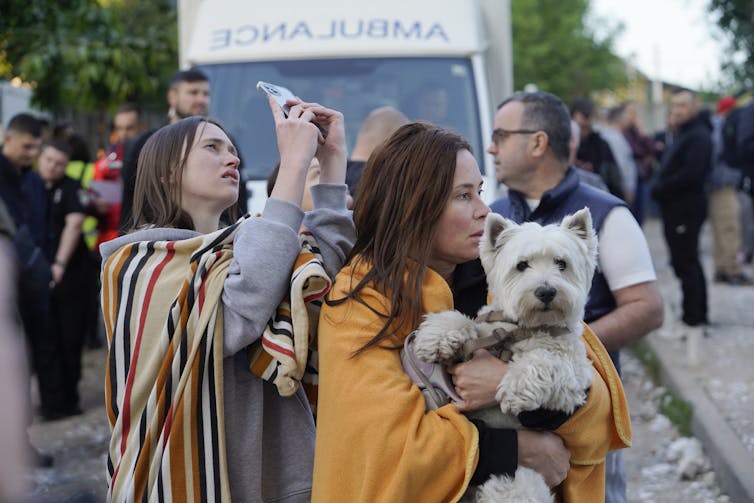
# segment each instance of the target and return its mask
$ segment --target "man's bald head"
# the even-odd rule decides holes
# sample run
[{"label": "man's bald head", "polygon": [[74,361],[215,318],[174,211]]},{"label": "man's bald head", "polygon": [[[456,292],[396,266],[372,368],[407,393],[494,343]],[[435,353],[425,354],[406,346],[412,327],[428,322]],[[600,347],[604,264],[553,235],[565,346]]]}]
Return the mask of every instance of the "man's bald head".
[{"label": "man's bald head", "polygon": [[409,119],[401,112],[395,108],[390,106],[382,106],[371,111],[363,121],[354,145],[350,159],[356,160],[366,161],[374,149],[381,144],[388,138],[401,126],[409,122]]}]

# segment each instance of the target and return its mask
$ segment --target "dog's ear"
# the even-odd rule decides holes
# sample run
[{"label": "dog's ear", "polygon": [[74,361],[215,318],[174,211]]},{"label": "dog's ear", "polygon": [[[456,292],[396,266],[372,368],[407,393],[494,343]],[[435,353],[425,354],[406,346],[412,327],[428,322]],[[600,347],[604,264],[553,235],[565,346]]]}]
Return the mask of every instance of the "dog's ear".
[{"label": "dog's ear", "polygon": [[596,260],[598,242],[594,230],[592,222],[591,213],[588,207],[584,208],[571,215],[564,217],[561,223],[561,227],[574,233],[577,237],[585,242],[590,257],[593,261]]},{"label": "dog's ear", "polygon": [[482,241],[485,245],[493,249],[498,246],[497,241],[501,233],[513,223],[495,212],[489,212],[485,220],[484,233]]},{"label": "dog's ear", "polygon": [[481,261],[486,273],[493,263],[496,253],[504,243],[498,239],[504,231],[512,226],[516,225],[513,221],[509,220],[494,212],[490,212],[486,217],[485,222],[484,232],[479,244]]}]

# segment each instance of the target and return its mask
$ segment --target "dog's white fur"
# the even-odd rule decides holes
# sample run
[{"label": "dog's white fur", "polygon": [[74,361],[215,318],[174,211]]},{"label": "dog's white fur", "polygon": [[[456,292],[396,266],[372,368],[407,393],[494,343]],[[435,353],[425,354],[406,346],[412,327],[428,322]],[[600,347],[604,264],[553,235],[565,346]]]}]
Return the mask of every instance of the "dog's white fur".
[{"label": "dog's white fur", "polygon": [[[424,361],[450,363],[462,359],[465,342],[495,333],[504,340],[499,346],[511,353],[508,370],[498,386],[496,398],[501,406],[470,413],[493,427],[520,427],[516,414],[543,408],[571,413],[584,402],[593,374],[581,336],[584,310],[597,260],[597,242],[589,210],[585,208],[562,220],[560,225],[518,224],[491,212],[486,218],[484,234],[480,243],[480,254],[493,302],[482,308],[476,321],[456,311],[427,314],[416,333],[414,353]],[[552,501],[552,497],[542,475],[520,466],[514,478],[493,476],[476,490],[475,501],[480,502],[513,501]],[[477,321],[492,311],[497,314],[491,319],[504,321]]]}]

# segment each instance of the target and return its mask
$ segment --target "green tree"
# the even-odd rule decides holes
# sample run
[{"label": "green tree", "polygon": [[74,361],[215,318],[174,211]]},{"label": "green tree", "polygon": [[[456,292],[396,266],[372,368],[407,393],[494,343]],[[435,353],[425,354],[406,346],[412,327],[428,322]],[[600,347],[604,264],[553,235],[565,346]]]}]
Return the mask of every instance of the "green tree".
[{"label": "green tree", "polygon": [[613,41],[622,29],[621,25],[610,27],[603,23],[604,35],[600,37],[587,26],[589,0],[512,0],[511,5],[513,45],[514,83],[516,90],[530,83],[534,84],[541,90],[555,94],[567,101],[574,97],[589,95],[592,91],[615,88],[626,80],[624,63],[613,51]]},{"label": "green tree", "polygon": [[751,89],[754,84],[754,0],[709,0],[708,11],[717,17],[717,23],[727,40],[728,47],[727,56],[722,65],[722,69],[730,81],[739,87]]},{"label": "green tree", "polygon": [[177,32],[175,12],[167,0],[150,1],[125,0],[102,3],[92,0],[9,0],[0,21],[0,77],[7,78],[19,77],[34,88],[33,101],[36,106],[53,111],[67,107],[92,111],[107,111],[127,100],[137,100],[147,107],[151,104],[164,107],[164,85],[177,66]]}]

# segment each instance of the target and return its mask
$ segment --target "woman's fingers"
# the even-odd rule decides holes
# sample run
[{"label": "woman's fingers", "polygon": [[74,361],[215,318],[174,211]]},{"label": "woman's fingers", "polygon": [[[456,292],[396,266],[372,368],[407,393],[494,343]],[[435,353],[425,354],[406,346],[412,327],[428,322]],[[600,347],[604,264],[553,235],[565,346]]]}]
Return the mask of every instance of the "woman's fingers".
[{"label": "woman's fingers", "polygon": [[268,96],[268,103],[270,107],[273,118],[276,125],[286,118],[284,112],[280,106],[274,98]]}]

